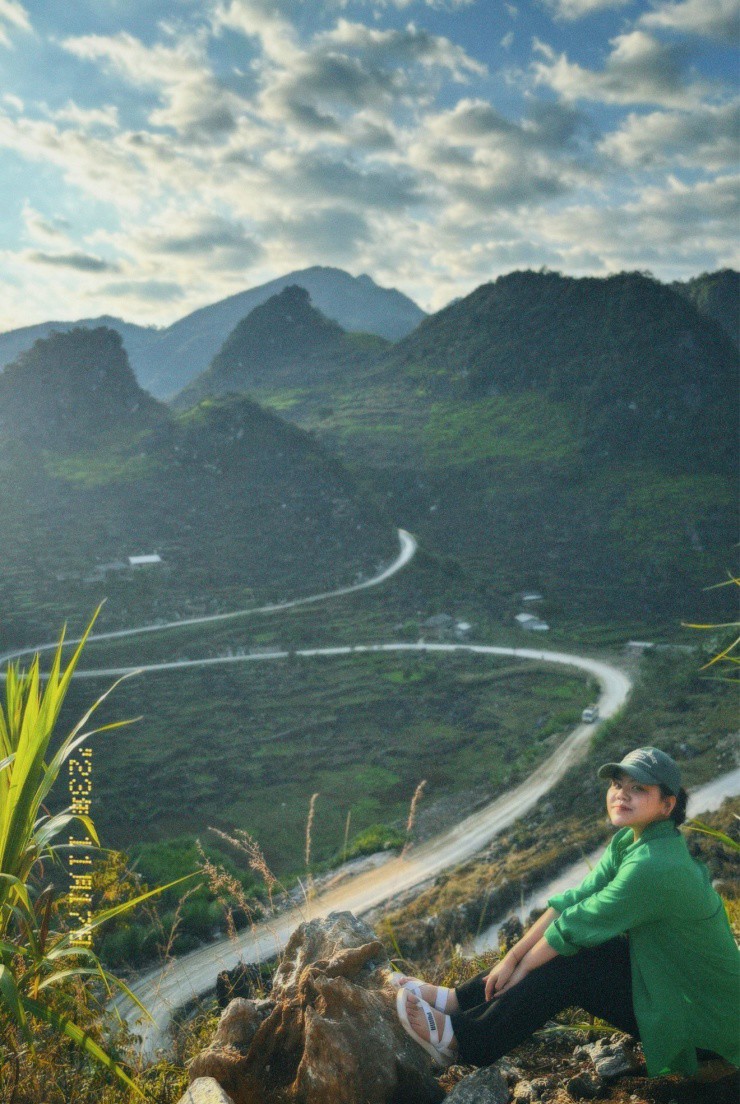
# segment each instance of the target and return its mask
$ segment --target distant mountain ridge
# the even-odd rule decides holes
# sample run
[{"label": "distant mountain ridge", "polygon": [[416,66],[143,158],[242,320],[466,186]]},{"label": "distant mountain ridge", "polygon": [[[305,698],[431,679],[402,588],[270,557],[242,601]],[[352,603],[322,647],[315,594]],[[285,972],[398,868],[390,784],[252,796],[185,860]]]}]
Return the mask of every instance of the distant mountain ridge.
[{"label": "distant mountain ridge", "polygon": [[712,273],[705,273],[683,282],[676,282],[672,285],[675,290],[690,300],[699,311],[712,318],[720,324],[736,344],[740,348],[740,273],[730,269],[725,269]]},{"label": "distant mountain ridge", "polygon": [[[397,524],[412,529],[430,550],[457,558],[488,589],[511,594],[528,588],[556,596],[569,617],[684,615],[714,609],[724,619],[727,591],[703,592],[734,563],[737,519],[737,439],[739,380],[737,350],[722,326],[674,289],[638,272],[586,279],[532,271],[503,275],[424,320],[410,335],[359,365],[351,360],[334,331],[315,364],[308,345],[300,358],[300,333],[282,296],[276,296],[238,326],[209,370],[176,400],[185,406],[191,395],[244,386],[255,399],[312,432],[358,474],[370,497],[387,504]],[[312,341],[326,328],[314,311]]]},{"label": "distant mountain ridge", "polygon": [[252,393],[262,388],[310,389],[330,379],[333,374],[352,372],[377,361],[389,344],[381,338],[365,334],[349,334],[312,305],[309,293],[299,285],[289,285],[243,318],[228,337],[208,368],[177,396],[175,405],[183,409],[205,395],[219,395],[230,392]]},{"label": "distant mountain ridge", "polygon": [[573,401],[577,412],[574,426],[590,457],[614,457],[662,457],[674,463],[698,462],[703,469],[721,468],[734,453],[738,410],[738,353],[723,328],[671,288],[639,273],[622,273],[605,278],[575,278],[547,272],[513,272],[485,285],[429,318],[390,350],[386,358],[391,372],[413,369],[415,379],[426,372],[429,387],[444,397],[467,399],[534,390],[554,401]]},{"label": "distant mountain ridge", "polygon": [[308,292],[315,307],[347,331],[371,333],[394,341],[412,331],[426,315],[411,299],[394,289],[381,288],[367,275],[354,277],[337,268],[314,266],[284,276],[195,311],[164,329],[142,327],[109,317],[71,322],[49,322],[0,334],[0,368],[12,362],[38,338],[46,338],[53,332],[82,327],[94,328],[102,324],[119,331],[139,384],[158,398],[166,398],[175,394],[206,369],[234,327],[255,308],[290,285],[298,285]]},{"label": "distant mountain ridge", "polygon": [[[358,491],[352,476],[309,435],[244,397],[210,400],[178,416],[138,387],[117,333],[103,328],[54,335],[35,344],[0,376],[0,531],[4,535],[0,580],[0,645],[46,639],[68,618],[78,628],[103,598],[108,598],[100,624],[118,627],[244,607],[259,597],[271,599],[332,589],[392,558],[398,548],[393,527]],[[157,552],[162,564],[137,575],[128,569],[128,556]]]}]

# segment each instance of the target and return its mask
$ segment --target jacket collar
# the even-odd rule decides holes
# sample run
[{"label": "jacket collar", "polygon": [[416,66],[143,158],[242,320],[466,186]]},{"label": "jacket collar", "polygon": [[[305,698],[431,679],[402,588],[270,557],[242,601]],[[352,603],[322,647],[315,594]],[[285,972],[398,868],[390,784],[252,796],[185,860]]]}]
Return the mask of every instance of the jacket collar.
[{"label": "jacket collar", "polygon": [[646,826],[637,842],[642,842],[648,840],[670,836],[678,833],[678,829],[672,820],[670,818],[662,820],[656,821]]}]

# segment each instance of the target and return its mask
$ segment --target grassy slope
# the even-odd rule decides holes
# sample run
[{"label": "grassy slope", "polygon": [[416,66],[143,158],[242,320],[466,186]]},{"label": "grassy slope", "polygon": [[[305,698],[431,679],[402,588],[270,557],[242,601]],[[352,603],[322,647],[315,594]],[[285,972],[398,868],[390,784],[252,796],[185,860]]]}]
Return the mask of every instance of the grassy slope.
[{"label": "grassy slope", "polygon": [[[402,827],[415,786],[424,778],[428,783],[425,802],[432,803],[446,795],[480,788],[492,794],[525,775],[575,720],[592,694],[583,677],[523,664],[497,663],[478,657],[388,656],[285,661],[155,675],[121,686],[110,716],[142,716],[142,722],[96,742],[93,815],[107,843],[120,848],[141,840],[204,832],[208,826],[246,828],[262,842],[269,861],[282,874],[301,870],[307,809],[312,792],[320,793],[314,825],[313,857],[320,862],[341,850],[347,814],[351,811],[352,836],[377,823]],[[69,712],[79,711],[90,684],[78,684],[70,700]]]},{"label": "grassy slope", "polygon": [[726,616],[726,592],[703,593],[732,567],[737,515],[733,471],[736,357],[722,330],[667,288],[637,275],[581,281],[521,272],[484,287],[430,319],[373,367],[359,373],[349,370],[326,385],[315,371],[303,387],[262,379],[252,387],[256,398],[315,433],[355,471],[364,488],[402,525],[415,531],[433,551],[460,559],[484,591],[503,595],[530,588],[546,591],[551,615],[577,635],[584,624],[621,625],[623,635],[672,630],[682,618]]},{"label": "grassy slope", "polygon": [[[397,541],[390,522],[362,498],[350,476],[306,435],[242,399],[207,403],[157,427],[124,437],[112,430],[91,447],[36,452],[28,442],[0,439],[0,524],[4,537],[2,646],[47,640],[67,618],[78,631],[103,597],[108,599],[98,627],[115,628],[221,611],[348,584],[361,572],[368,576],[397,555]],[[96,579],[95,566],[153,550],[161,553],[164,565],[137,572],[115,571]]]}]

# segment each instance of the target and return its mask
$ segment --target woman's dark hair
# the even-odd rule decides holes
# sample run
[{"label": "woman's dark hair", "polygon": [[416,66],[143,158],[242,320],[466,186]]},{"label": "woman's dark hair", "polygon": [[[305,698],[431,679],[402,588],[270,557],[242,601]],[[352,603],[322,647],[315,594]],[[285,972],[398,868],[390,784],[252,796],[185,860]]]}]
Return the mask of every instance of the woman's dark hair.
[{"label": "woman's dark hair", "polygon": [[685,821],[688,798],[687,791],[681,786],[678,795],[674,795],[664,784],[660,785],[661,794],[665,797],[676,796],[676,803],[669,817],[678,828]]}]

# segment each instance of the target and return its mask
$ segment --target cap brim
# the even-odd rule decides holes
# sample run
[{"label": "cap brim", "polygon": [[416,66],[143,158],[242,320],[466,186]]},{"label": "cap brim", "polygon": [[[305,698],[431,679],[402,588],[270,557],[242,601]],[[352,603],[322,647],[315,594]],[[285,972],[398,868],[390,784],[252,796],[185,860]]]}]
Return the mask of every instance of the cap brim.
[{"label": "cap brim", "polygon": [[658,784],[653,777],[639,767],[631,764],[626,765],[619,763],[608,763],[600,767],[598,771],[598,777],[603,778],[612,778],[617,774],[625,773],[635,780],[644,784],[653,785]]}]

